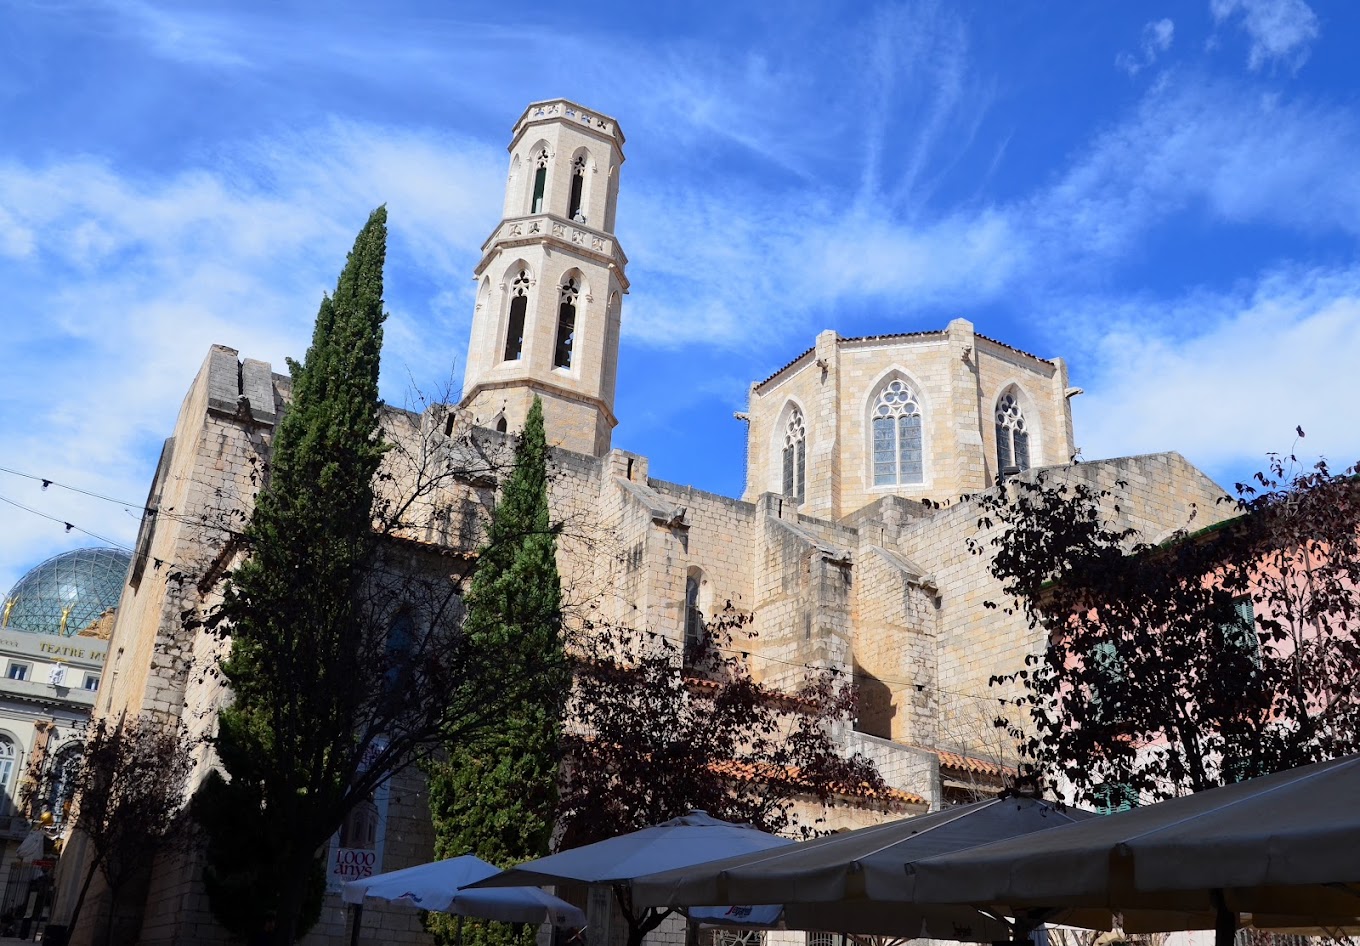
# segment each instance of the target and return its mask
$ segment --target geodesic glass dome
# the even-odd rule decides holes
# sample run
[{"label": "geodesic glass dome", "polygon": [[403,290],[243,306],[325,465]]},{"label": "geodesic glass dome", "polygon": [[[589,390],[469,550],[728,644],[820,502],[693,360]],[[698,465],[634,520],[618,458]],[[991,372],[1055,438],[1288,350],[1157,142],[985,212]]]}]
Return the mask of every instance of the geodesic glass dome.
[{"label": "geodesic glass dome", "polygon": [[65,636],[73,636],[88,627],[108,609],[117,606],[132,558],[128,552],[111,548],[89,548],[66,552],[41,563],[19,580],[4,599],[0,619],[5,630]]}]

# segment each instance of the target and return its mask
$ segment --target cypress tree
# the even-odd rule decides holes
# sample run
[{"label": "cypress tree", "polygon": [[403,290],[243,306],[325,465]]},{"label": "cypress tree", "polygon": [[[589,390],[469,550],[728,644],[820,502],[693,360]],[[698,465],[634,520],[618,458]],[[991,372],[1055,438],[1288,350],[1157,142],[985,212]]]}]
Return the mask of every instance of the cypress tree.
[{"label": "cypress tree", "polygon": [[233,932],[247,936],[260,928],[267,914],[276,915],[276,943],[290,943],[317,920],[324,886],[324,863],[318,854],[345,815],[344,799],[355,774],[356,731],[361,702],[363,617],[359,601],[374,549],[374,481],[384,450],[378,424],[378,375],[382,339],[386,209],[378,208],[358,235],[333,294],[323,298],[304,363],[289,361],[293,398],[277,427],[267,478],[243,535],[248,557],[228,578],[222,603],[211,620],[231,636],[230,654],[219,666],[235,700],[221,712],[214,744],[229,780],[213,774],[201,789],[193,807],[208,836],[205,880],[215,914]]},{"label": "cypress tree", "polygon": [[[560,582],[555,559],[556,539],[549,515],[547,488],[547,454],[541,401],[535,398],[516,449],[514,465],[493,515],[469,591],[464,632],[474,645],[512,666],[540,666],[545,677],[536,697],[519,702],[500,726],[484,729],[476,738],[446,745],[446,759],[430,766],[430,800],[436,835],[436,856],[440,858],[472,853],[502,868],[547,853],[557,797],[557,775],[562,719],[569,682],[562,651]],[[515,930],[500,924],[471,924],[463,930],[462,941],[471,946],[500,946],[533,943],[533,930]],[[444,915],[430,914],[428,924],[442,943],[454,942],[454,921]]]}]

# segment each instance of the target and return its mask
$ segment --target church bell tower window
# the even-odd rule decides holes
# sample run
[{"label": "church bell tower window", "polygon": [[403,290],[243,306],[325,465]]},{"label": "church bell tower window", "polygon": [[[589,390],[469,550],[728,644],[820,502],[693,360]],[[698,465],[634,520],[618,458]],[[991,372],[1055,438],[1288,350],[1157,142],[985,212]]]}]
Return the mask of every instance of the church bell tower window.
[{"label": "church bell tower window", "polygon": [[558,322],[554,352],[554,367],[571,368],[572,362],[576,316],[580,285],[576,278],[569,278],[561,287],[560,296]]},{"label": "church bell tower window", "polygon": [[903,380],[895,379],[885,386],[877,398],[872,412],[873,474],[873,485],[918,484],[924,482],[923,471],[922,421],[919,403],[914,392]]},{"label": "church bell tower window", "polygon": [[1020,405],[1013,391],[1008,391],[998,401],[996,411],[996,431],[998,474],[1008,470],[1023,471],[1030,469],[1030,437]]},{"label": "church bell tower window", "polygon": [[543,212],[543,205],[546,186],[546,181],[549,156],[547,149],[543,148],[536,157],[533,195],[531,205],[531,213],[536,214]]},{"label": "church bell tower window", "polygon": [[795,406],[790,413],[788,422],[785,428],[782,458],[782,490],[784,495],[792,498],[795,503],[800,504],[804,501],[805,490],[806,438],[806,426],[803,413]]},{"label": "church bell tower window", "polygon": [[530,282],[527,270],[521,270],[512,282],[509,315],[504,356],[505,361],[519,360],[522,355],[525,325],[528,301],[527,294]]},{"label": "church bell tower window", "polygon": [[583,223],[587,221],[582,211],[582,206],[586,167],[585,155],[578,155],[573,162],[568,215],[571,220]]}]

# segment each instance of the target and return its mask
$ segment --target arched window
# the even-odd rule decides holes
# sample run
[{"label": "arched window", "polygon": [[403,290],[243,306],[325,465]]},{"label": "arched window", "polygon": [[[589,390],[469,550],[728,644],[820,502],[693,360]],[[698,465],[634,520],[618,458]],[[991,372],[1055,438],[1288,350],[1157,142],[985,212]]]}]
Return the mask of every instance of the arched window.
[{"label": "arched window", "polygon": [[1030,437],[1022,410],[1014,390],[1009,388],[999,399],[995,410],[998,474],[1014,471],[1024,471],[1030,468]]},{"label": "arched window", "polygon": [[548,150],[545,146],[535,157],[534,187],[531,202],[531,213],[535,214],[543,212],[543,207],[549,158]]},{"label": "arched window", "polygon": [[395,690],[407,683],[411,668],[412,652],[415,642],[415,626],[409,612],[403,610],[392,620],[385,639],[386,681],[389,690]]},{"label": "arched window", "polygon": [[873,485],[919,484],[924,481],[923,466],[922,416],[917,396],[906,382],[900,379],[893,379],[883,387],[874,404],[871,414],[871,427],[873,458]]},{"label": "arched window", "polygon": [[691,569],[686,581],[685,610],[685,632],[683,661],[685,666],[690,666],[700,659],[705,645],[706,637],[706,627],[703,613],[700,604],[700,589],[702,573],[695,569]]},{"label": "arched window", "polygon": [[578,222],[585,223],[586,219],[582,211],[582,206],[586,166],[586,157],[582,154],[577,156],[573,162],[568,214],[569,219]]},{"label": "arched window", "polygon": [[495,428],[498,433],[505,434],[508,430],[508,424],[507,419],[502,415],[496,422]]},{"label": "arched window", "polygon": [[803,412],[795,405],[790,412],[784,430],[782,454],[782,491],[785,496],[792,498],[794,502],[800,504],[804,501],[805,490],[806,440],[806,427]]},{"label": "arched window", "polygon": [[82,758],[81,748],[77,745],[71,745],[59,750],[48,772],[46,789],[43,802],[46,809],[52,813],[55,825],[61,825],[68,817]]},{"label": "arched window", "polygon": [[504,357],[505,361],[518,360],[522,357],[525,324],[528,300],[527,295],[531,282],[527,270],[521,270],[511,283],[511,297]]},{"label": "arched window", "polygon": [[560,288],[559,312],[553,363],[554,367],[571,368],[572,361],[577,305],[580,289],[580,284],[578,278],[568,278]]},{"label": "arched window", "polygon": [[0,797],[0,816],[8,816],[16,809],[11,791],[14,774],[18,759],[17,747],[13,740],[7,736],[0,735]]}]

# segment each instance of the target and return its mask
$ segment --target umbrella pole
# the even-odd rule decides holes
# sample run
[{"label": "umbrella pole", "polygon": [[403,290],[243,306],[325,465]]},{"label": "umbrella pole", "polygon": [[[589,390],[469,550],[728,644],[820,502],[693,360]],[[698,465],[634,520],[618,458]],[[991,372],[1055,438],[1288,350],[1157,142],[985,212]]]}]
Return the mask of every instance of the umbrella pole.
[{"label": "umbrella pole", "polygon": [[350,946],[358,946],[359,942],[359,933],[363,907],[362,903],[351,905],[351,933]]},{"label": "umbrella pole", "polygon": [[1210,895],[1215,906],[1216,919],[1215,932],[1215,946],[1233,946],[1235,941],[1238,922],[1237,914],[1228,908],[1222,890],[1213,890]]},{"label": "umbrella pole", "polygon": [[455,946],[462,946],[463,928],[464,917],[462,914],[458,914],[456,918],[455,927]]}]

